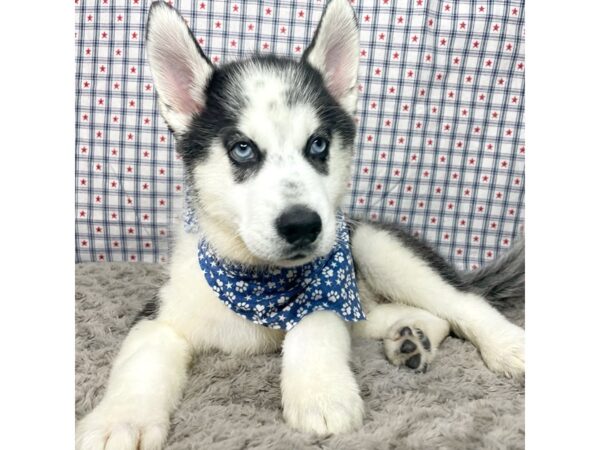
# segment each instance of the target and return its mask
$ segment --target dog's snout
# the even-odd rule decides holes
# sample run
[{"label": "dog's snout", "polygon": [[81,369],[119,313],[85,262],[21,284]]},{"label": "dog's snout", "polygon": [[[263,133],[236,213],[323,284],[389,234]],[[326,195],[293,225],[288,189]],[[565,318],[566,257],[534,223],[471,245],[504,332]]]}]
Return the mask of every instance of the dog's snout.
[{"label": "dog's snout", "polygon": [[287,209],[280,215],[276,221],[276,228],[279,234],[289,243],[299,247],[308,245],[316,240],[322,229],[322,222],[320,216],[314,211],[302,205],[296,205]]}]

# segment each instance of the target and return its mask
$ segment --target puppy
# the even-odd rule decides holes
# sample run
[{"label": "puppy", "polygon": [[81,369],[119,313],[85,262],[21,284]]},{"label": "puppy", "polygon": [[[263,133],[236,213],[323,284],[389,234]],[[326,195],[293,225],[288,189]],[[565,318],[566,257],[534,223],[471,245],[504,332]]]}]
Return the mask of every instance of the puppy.
[{"label": "puppy", "polygon": [[523,243],[480,271],[461,275],[427,247],[396,227],[350,220],[339,212],[353,158],[359,48],[357,22],[348,0],[329,1],[312,42],[300,60],[261,55],[216,67],[210,63],[178,12],[165,3],[155,2],[150,10],[145,40],[162,116],[175,137],[185,168],[187,189],[184,225],[175,239],[167,283],[160,289],[158,300],[147,305],[130,332],[116,358],[103,400],[77,424],[77,449],[160,449],[166,441],[170,414],[177,405],[186,381],[186,372],[193,353],[216,348],[227,353],[248,355],[283,350],[281,389],[284,420],[294,429],[321,435],[348,432],[362,425],[364,409],[359,389],[349,365],[351,334],[383,340],[385,353],[391,363],[424,372],[450,330],[475,344],[490,370],[508,376],[521,376],[524,371],[524,332],[491,307],[488,301],[522,296],[524,284]]}]

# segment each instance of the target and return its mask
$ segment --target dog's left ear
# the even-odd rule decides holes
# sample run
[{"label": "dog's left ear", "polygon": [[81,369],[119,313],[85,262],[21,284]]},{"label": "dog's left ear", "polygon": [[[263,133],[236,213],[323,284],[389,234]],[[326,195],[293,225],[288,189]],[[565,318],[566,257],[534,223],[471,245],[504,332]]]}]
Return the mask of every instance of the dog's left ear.
[{"label": "dog's left ear", "polygon": [[359,63],[359,31],[354,11],[348,0],[330,0],[326,7],[312,42],[303,55],[304,60],[321,72],[329,91],[348,113],[354,114],[356,110],[358,69]]}]

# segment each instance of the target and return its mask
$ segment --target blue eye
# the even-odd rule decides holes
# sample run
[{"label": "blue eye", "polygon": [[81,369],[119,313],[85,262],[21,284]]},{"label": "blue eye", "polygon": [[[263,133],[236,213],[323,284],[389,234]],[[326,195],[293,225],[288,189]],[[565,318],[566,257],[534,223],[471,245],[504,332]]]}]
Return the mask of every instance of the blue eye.
[{"label": "blue eye", "polygon": [[246,142],[238,142],[231,148],[230,153],[231,158],[237,162],[242,163],[249,162],[255,159],[256,153],[253,147],[250,143]]},{"label": "blue eye", "polygon": [[312,140],[309,150],[310,155],[317,156],[324,156],[328,148],[328,141],[323,138],[317,137]]}]

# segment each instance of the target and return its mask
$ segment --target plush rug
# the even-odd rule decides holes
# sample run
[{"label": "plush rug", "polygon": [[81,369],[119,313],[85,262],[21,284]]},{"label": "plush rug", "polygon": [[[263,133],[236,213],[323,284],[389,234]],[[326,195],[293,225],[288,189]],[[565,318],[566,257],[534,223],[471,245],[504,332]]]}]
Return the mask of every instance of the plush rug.
[{"label": "plush rug", "polygon": [[[470,343],[450,337],[442,344],[437,357],[426,374],[414,374],[406,368],[395,368],[386,361],[380,341],[354,340],[353,363],[367,411],[364,426],[358,431],[339,436],[320,438],[290,430],[283,421],[280,403],[279,376],[281,359],[279,353],[243,358],[223,355],[217,352],[198,356],[191,367],[190,379],[181,404],[174,414],[167,449],[307,449],[312,448],[350,450],[382,449],[524,449],[524,386],[522,382],[502,378],[487,370],[476,350]],[[161,266],[138,263],[85,263],[76,266],[76,416],[81,418],[101,399],[111,364],[136,314],[165,279]],[[522,301],[503,307],[503,312],[516,323],[523,324],[524,309]]]}]

